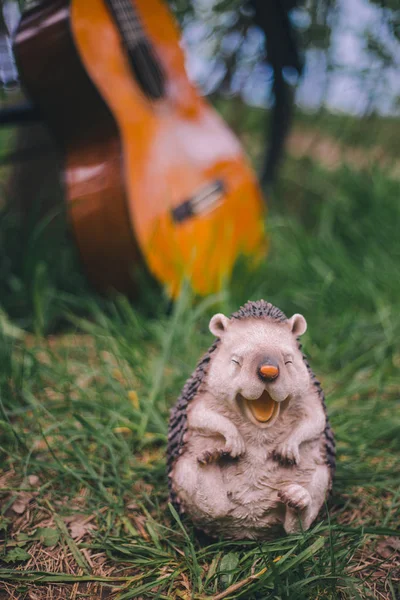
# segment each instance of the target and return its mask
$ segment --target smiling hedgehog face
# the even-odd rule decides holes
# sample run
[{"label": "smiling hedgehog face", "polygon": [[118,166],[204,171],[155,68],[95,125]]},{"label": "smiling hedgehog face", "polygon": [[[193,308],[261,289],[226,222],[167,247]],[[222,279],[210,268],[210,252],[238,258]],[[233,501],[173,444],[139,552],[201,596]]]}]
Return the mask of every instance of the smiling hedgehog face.
[{"label": "smiling hedgehog face", "polygon": [[209,327],[211,332],[220,340],[208,373],[207,388],[212,395],[222,402],[228,403],[231,408],[240,412],[254,424],[262,428],[270,427],[279,416],[281,403],[302,395],[310,385],[310,377],[296,338],[305,333],[307,326],[303,315],[295,314],[289,319],[258,318],[252,317],[230,319],[220,313],[212,317]]}]

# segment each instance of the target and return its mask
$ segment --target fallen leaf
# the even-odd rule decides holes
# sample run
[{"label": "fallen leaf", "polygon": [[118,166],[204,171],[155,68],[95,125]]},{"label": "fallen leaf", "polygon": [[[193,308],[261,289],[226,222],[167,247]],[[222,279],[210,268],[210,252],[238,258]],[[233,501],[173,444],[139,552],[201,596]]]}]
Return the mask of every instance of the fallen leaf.
[{"label": "fallen leaf", "polygon": [[113,428],[113,432],[115,433],[130,434],[132,433],[132,430],[129,428],[125,426],[121,426]]},{"label": "fallen leaf", "polygon": [[133,390],[132,390],[128,392],[128,393],[129,400],[131,401],[133,405],[136,410],[139,410],[140,403],[139,402],[139,398],[137,392]]},{"label": "fallen leaf", "polygon": [[31,559],[31,555],[22,548],[18,547],[16,547],[11,550],[4,556],[3,555],[1,560],[7,563],[10,563],[24,561]]},{"label": "fallen leaf", "polygon": [[95,378],[95,375],[92,373],[88,374],[84,374],[79,376],[76,380],[76,384],[79,389],[87,389]]},{"label": "fallen leaf", "polygon": [[393,537],[389,537],[382,540],[377,544],[376,551],[382,558],[386,559],[391,557],[395,554],[400,555],[400,539]]},{"label": "fallen leaf", "polygon": [[31,475],[28,477],[29,485],[33,487],[37,487],[39,484],[39,477],[36,475]]},{"label": "fallen leaf", "polygon": [[119,369],[113,369],[112,373],[113,377],[119,381],[121,383],[125,382],[124,381],[123,375]]},{"label": "fallen leaf", "polygon": [[93,524],[89,522],[88,517],[80,515],[80,516],[77,515],[72,518],[68,518],[68,525],[71,537],[74,539],[79,539],[95,528]]},{"label": "fallen leaf", "polygon": [[15,513],[19,514],[23,514],[25,511],[28,505],[33,498],[33,494],[26,492],[21,492],[11,507],[11,508]]},{"label": "fallen leaf", "polygon": [[233,552],[229,552],[223,556],[219,566],[218,571],[221,573],[220,578],[221,585],[224,587],[228,587],[232,582],[234,574],[239,562],[239,557],[237,553]]},{"label": "fallen leaf", "polygon": [[39,539],[42,544],[47,547],[51,547],[56,545],[58,543],[60,535],[56,529],[47,527],[43,528],[38,528],[35,535],[39,536]]},{"label": "fallen leaf", "polygon": [[23,514],[26,509],[27,506],[28,505],[23,502],[18,500],[13,503],[12,507],[11,507],[14,512],[18,514]]}]

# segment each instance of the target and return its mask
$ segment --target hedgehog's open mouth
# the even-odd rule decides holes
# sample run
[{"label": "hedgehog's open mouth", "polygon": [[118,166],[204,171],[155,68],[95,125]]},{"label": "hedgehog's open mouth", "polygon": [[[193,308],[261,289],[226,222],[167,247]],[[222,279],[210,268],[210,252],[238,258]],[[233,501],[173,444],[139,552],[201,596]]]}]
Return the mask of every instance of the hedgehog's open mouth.
[{"label": "hedgehog's open mouth", "polygon": [[278,414],[279,410],[279,403],[274,400],[265,389],[262,395],[258,399],[254,400],[249,400],[245,398],[244,399],[253,416],[258,422],[262,423],[266,423],[272,420]]}]

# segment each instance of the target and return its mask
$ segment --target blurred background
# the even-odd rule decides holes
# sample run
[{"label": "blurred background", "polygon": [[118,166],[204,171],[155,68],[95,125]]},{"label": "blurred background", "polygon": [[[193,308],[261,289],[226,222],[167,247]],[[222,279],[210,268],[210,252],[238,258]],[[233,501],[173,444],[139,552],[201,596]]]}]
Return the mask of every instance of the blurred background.
[{"label": "blurred background", "polygon": [[[285,145],[288,158],[300,159],[305,156],[332,170],[343,162],[357,169],[373,164],[390,166],[391,172],[398,173],[398,116],[400,108],[400,9],[397,0],[324,0],[265,2],[258,0],[181,0],[169,3],[181,26],[189,76],[209,98],[240,137],[269,192],[274,179],[281,183],[288,179],[284,172],[278,173],[286,134],[290,133]],[[24,191],[7,187],[10,162],[18,170],[22,161],[26,179],[42,170],[41,183],[33,182],[27,186],[44,198],[49,192],[44,191],[50,168],[40,168],[40,160],[51,160],[46,133],[37,127],[11,130],[2,127],[0,133],[2,146],[7,145],[8,156],[2,158],[0,168],[2,204],[5,196],[13,195],[15,203]],[[3,0],[0,15],[0,107],[12,106],[21,99],[17,70],[12,53],[12,38],[22,10],[36,2]],[[273,125],[268,124],[275,105]],[[50,188],[54,187],[54,179],[50,180]]]},{"label": "blurred background", "polygon": [[[292,65],[287,65],[284,74],[286,81],[293,84],[298,82],[296,100],[299,111],[312,112],[323,111],[342,112],[359,117],[398,115],[400,87],[398,68],[400,52],[399,41],[399,3],[376,0],[327,1],[321,0],[307,1],[285,0],[280,4],[288,15],[304,66],[303,76],[299,82]],[[199,0],[171,4],[184,27],[184,42],[188,51],[188,71],[206,94],[218,94],[228,97],[237,97],[250,106],[268,108],[271,104],[273,74],[270,62],[276,57],[268,57],[265,48],[265,36],[260,27],[261,16],[257,14],[257,8],[263,6],[265,26],[277,27],[274,10],[279,3]],[[281,43],[281,54],[284,58],[288,53],[288,38]]]},{"label": "blurred background", "polygon": [[281,68],[284,81],[295,98],[293,131],[288,141],[288,154],[297,157],[306,154],[332,169],[343,158],[344,145],[360,150],[345,153],[345,160],[355,166],[362,166],[371,161],[384,161],[398,156],[396,124],[400,108],[400,78],[399,73],[400,51],[400,8],[398,2],[358,0],[314,0],[303,2],[288,0],[281,2],[281,11],[287,14],[288,24],[285,29],[274,3],[201,0],[189,3],[177,3],[173,5],[184,29],[184,42],[188,52],[188,72],[204,92],[212,97],[236,129],[245,135],[246,131],[256,135],[250,149],[259,169],[263,149],[270,143],[270,131],[264,126],[275,100],[274,83]]},{"label": "blurred background", "polygon": [[[262,182],[272,216],[295,215],[297,220],[312,225],[320,212],[330,209],[329,191],[340,184],[339,172],[371,173],[378,168],[393,180],[399,179],[400,43],[400,9],[397,0],[321,0],[272,2],[227,0],[181,0],[169,3],[181,26],[188,74],[239,136]],[[44,126],[34,122],[16,126],[1,126],[0,131],[0,196],[1,218],[0,246],[3,257],[0,264],[0,293],[15,317],[34,319],[33,290],[38,286],[57,298],[61,290],[74,291],[85,286],[73,248],[65,233],[65,218],[59,181],[57,152]],[[0,13],[0,109],[14,106],[23,99],[12,51],[12,37],[23,9],[34,3],[4,0]],[[52,235],[58,241],[50,258],[46,249]],[[58,308],[48,313],[49,323],[57,320]]]},{"label": "blurred background", "polygon": [[[329,209],[329,186],[340,185],[335,174],[347,170],[371,173],[378,167],[394,181],[400,177],[400,123],[398,117],[400,109],[400,9],[397,0],[321,0],[272,2],[228,0],[181,0],[169,3],[182,28],[187,70],[190,78],[210,100],[240,138],[262,182],[272,216],[283,214],[312,225],[320,211]],[[86,286],[65,228],[56,149],[44,125],[35,122],[16,126],[1,126],[0,131],[0,245],[2,256],[0,267],[0,294],[13,316],[29,322],[34,318],[34,291],[38,285],[42,293],[58,298],[62,290],[70,292]],[[18,23],[20,13],[30,2],[4,0],[0,13],[0,109],[18,104],[23,98],[12,53],[12,36]],[[57,321],[58,309],[47,312],[49,324]],[[47,251],[52,235],[57,242],[50,258]]]},{"label": "blurred background", "polygon": [[[256,134],[249,150],[257,168],[265,175],[266,161],[265,152],[271,143],[271,131],[266,124],[276,97],[281,111],[285,101],[290,102],[280,88],[280,75],[288,97],[293,95],[295,103],[293,130],[288,143],[288,154],[296,156],[308,154],[331,168],[342,158],[343,144],[360,150],[346,153],[346,158],[352,164],[362,166],[370,159],[386,164],[398,154],[397,118],[400,110],[400,42],[399,5],[396,0],[283,0],[277,3],[258,0],[181,0],[169,3],[181,26],[189,76],[212,101],[246,142],[246,133]],[[2,107],[14,103],[19,97],[18,73],[12,55],[12,36],[18,23],[21,10],[36,3],[22,0],[3,0],[0,22],[0,98]],[[291,110],[279,125],[278,137],[285,133],[290,123]],[[3,131],[3,139],[9,134]]]},{"label": "blurred background", "polygon": [[[181,0],[169,3],[182,28],[189,77],[217,106],[239,132],[267,119],[274,101],[274,82],[282,70],[283,80],[295,97],[295,126],[302,127],[304,137],[294,136],[289,142],[289,153],[298,153],[308,148],[312,130],[332,136],[338,141],[376,151],[381,160],[396,155],[396,132],[393,128],[400,109],[400,42],[399,5],[396,0],[305,0],[283,0],[277,3],[248,0]],[[36,2],[3,0],[0,18],[0,85],[2,106],[18,99],[18,76],[11,50],[11,38],[18,23],[20,11]],[[258,139],[258,144],[268,145],[269,138],[267,132],[264,140]],[[253,147],[253,154],[257,156],[261,150]],[[337,154],[332,147],[331,163]],[[320,160],[328,160],[326,150]]]}]

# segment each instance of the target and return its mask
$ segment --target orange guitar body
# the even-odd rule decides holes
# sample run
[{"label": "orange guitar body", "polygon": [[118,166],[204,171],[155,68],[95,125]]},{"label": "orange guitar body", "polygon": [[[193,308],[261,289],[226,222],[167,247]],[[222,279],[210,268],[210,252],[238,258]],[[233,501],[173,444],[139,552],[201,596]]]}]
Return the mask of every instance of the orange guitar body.
[{"label": "orange guitar body", "polygon": [[[224,280],[229,277],[238,255],[243,254],[258,258],[266,251],[263,203],[255,178],[244,157],[238,141],[218,115],[199,95],[187,78],[177,29],[165,5],[158,0],[134,0],[135,9],[166,76],[165,95],[161,98],[150,100],[143,92],[132,71],[116,25],[104,0],[74,0],[70,3],[56,0],[28,13],[22,22],[16,40],[16,55],[28,93],[42,110],[64,151],[66,192],[73,229],[89,277],[100,290],[115,288],[124,292],[130,292],[134,267],[144,258],[149,270],[168,290],[171,296],[177,295],[184,278],[188,278],[195,292],[203,295],[219,290]],[[78,85],[78,90],[62,89],[62,73],[54,74],[48,59],[46,66],[28,71],[28,63],[42,60],[38,55],[41,39],[45,30],[52,35],[52,44],[43,50],[43,56],[59,48],[58,58],[67,51],[68,44],[73,44],[76,58],[68,63],[70,72],[78,68],[86,72],[69,79],[69,86]],[[180,219],[176,216],[197,193],[200,199],[196,210]],[[206,195],[210,185],[218,188],[217,193]],[[57,107],[63,124],[57,123]],[[36,48],[36,56],[31,58],[32,48]],[[57,99],[57,94],[63,94],[63,100]]]}]

